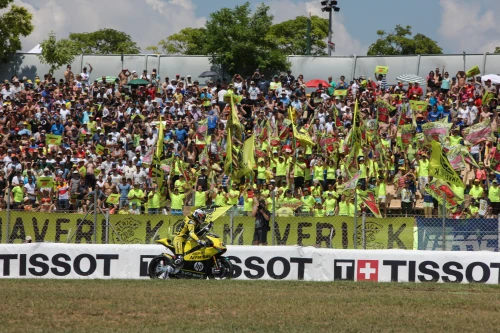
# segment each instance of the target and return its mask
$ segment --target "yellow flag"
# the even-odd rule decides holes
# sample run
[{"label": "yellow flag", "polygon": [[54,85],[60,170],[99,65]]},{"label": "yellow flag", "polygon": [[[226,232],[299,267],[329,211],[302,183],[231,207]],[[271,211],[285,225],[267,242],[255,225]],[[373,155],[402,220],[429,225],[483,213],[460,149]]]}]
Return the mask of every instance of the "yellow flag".
[{"label": "yellow flag", "polygon": [[231,128],[229,125],[227,128],[227,135],[226,154],[224,168],[224,172],[229,176],[231,175],[232,171],[232,139]]},{"label": "yellow flag", "polygon": [[155,156],[157,159],[158,160],[160,160],[163,153],[164,146],[163,148],[164,142],[164,135],[163,122],[160,117],[158,133],[157,141],[157,145],[156,149]]},{"label": "yellow flag", "polygon": [[458,187],[465,187],[460,177],[453,169],[450,164],[446,155],[442,151],[441,144],[435,140],[431,142],[432,151],[429,163],[429,175],[442,180],[451,185]]},{"label": "yellow flag", "polygon": [[289,108],[289,114],[291,118],[293,131],[293,134],[296,140],[297,140],[303,145],[314,145],[314,143],[311,138],[307,130],[302,127],[298,129],[297,128],[294,121],[291,108]]},{"label": "yellow flag", "polygon": [[254,153],[255,151],[255,138],[253,135],[245,141],[243,149],[243,161],[246,166],[252,171],[256,164],[255,161]]}]

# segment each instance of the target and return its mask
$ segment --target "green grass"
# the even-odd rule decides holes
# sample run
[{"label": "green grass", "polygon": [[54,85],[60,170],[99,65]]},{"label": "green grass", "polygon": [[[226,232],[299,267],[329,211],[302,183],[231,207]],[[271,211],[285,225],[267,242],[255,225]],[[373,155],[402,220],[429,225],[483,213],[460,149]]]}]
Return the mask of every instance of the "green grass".
[{"label": "green grass", "polygon": [[0,283],[0,332],[235,332],[492,332],[499,331],[500,287],[484,285],[368,283],[333,283],[266,281],[199,281],[181,280],[177,281],[73,280],[4,280]]}]

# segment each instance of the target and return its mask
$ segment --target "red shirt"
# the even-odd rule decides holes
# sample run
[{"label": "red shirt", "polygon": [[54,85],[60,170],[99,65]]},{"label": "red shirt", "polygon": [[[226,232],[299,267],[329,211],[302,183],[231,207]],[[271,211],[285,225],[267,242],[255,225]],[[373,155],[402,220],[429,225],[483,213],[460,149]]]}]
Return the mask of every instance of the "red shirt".
[{"label": "red shirt", "polygon": [[410,95],[414,95],[415,94],[419,96],[421,96],[423,93],[423,91],[421,87],[415,87],[414,85],[410,91]]}]

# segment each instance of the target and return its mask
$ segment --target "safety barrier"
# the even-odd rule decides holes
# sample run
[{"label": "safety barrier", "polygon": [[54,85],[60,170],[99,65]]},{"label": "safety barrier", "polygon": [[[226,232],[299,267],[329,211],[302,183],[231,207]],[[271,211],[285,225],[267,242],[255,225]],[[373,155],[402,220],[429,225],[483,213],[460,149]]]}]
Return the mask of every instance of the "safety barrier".
[{"label": "safety barrier", "polygon": [[[375,66],[389,66],[387,78],[389,84],[395,84],[398,76],[406,74],[414,74],[425,78],[429,72],[444,66],[452,78],[459,71],[465,71],[474,66],[478,66],[482,74],[490,74],[500,73],[500,54],[478,54],[417,55],[401,56],[359,56],[355,55],[324,57],[298,56],[289,56],[292,72],[296,75],[303,74],[307,80],[315,78],[325,79],[331,75],[337,82],[342,74],[348,81],[365,74],[367,78],[374,75]],[[206,79],[197,77],[197,75],[211,68],[209,56],[180,56],[141,54],[137,55],[84,55],[77,56],[71,65],[75,73],[81,73],[86,63],[91,63],[93,68],[91,75],[92,80],[102,76],[117,76],[122,69],[136,70],[139,74],[143,70],[150,72],[155,68],[162,80],[166,77],[174,78],[179,73],[183,76],[191,75],[193,80],[199,79],[202,84]],[[9,79],[14,75],[21,77],[25,76],[33,80],[36,75],[41,76],[49,72],[50,66],[46,64],[41,64],[36,54],[19,53],[11,56],[8,62],[0,66],[0,78]],[[55,77],[62,78],[66,65],[54,72]],[[219,73],[229,78],[235,73]]]},{"label": "safety barrier", "polygon": [[[421,251],[387,250],[382,251],[372,250],[342,250],[292,246],[228,246],[227,257],[233,262],[235,279],[243,279],[334,281],[413,282],[439,282],[500,284],[500,260],[494,252],[459,252],[445,251],[441,252]],[[33,244],[0,244],[0,278],[94,279],[148,279],[147,269],[150,259],[164,251],[163,247],[156,245],[99,245],[76,244],[37,243]]]}]

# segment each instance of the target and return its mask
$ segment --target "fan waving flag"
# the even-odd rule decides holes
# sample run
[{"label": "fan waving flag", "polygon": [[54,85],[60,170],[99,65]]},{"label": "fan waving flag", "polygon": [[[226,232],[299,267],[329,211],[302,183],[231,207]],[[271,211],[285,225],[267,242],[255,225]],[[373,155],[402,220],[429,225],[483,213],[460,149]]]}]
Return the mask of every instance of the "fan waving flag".
[{"label": "fan waving flag", "polygon": [[206,206],[198,208],[193,207],[190,212],[192,212],[197,209],[201,209],[202,210],[206,213],[206,217],[205,222],[208,223],[213,222],[224,214],[232,207],[234,206],[230,205],[224,206],[213,205],[209,205],[211,206]]},{"label": "fan waving flag", "polygon": [[446,155],[442,151],[441,144],[436,141],[432,141],[432,150],[431,157],[429,163],[429,175],[435,178],[440,179],[451,185],[458,187],[465,187],[459,175],[455,172],[450,164]]},{"label": "fan waving flag", "polygon": [[383,218],[380,212],[379,206],[374,194],[372,191],[364,191],[361,190],[357,191],[358,196],[368,209],[373,213],[375,217],[379,218]]},{"label": "fan waving flag", "polygon": [[293,118],[293,111],[290,107],[288,111],[291,118],[292,126],[293,130],[293,134],[296,140],[297,140],[303,145],[314,145],[314,143],[306,129],[302,127],[298,128],[297,127]]}]

